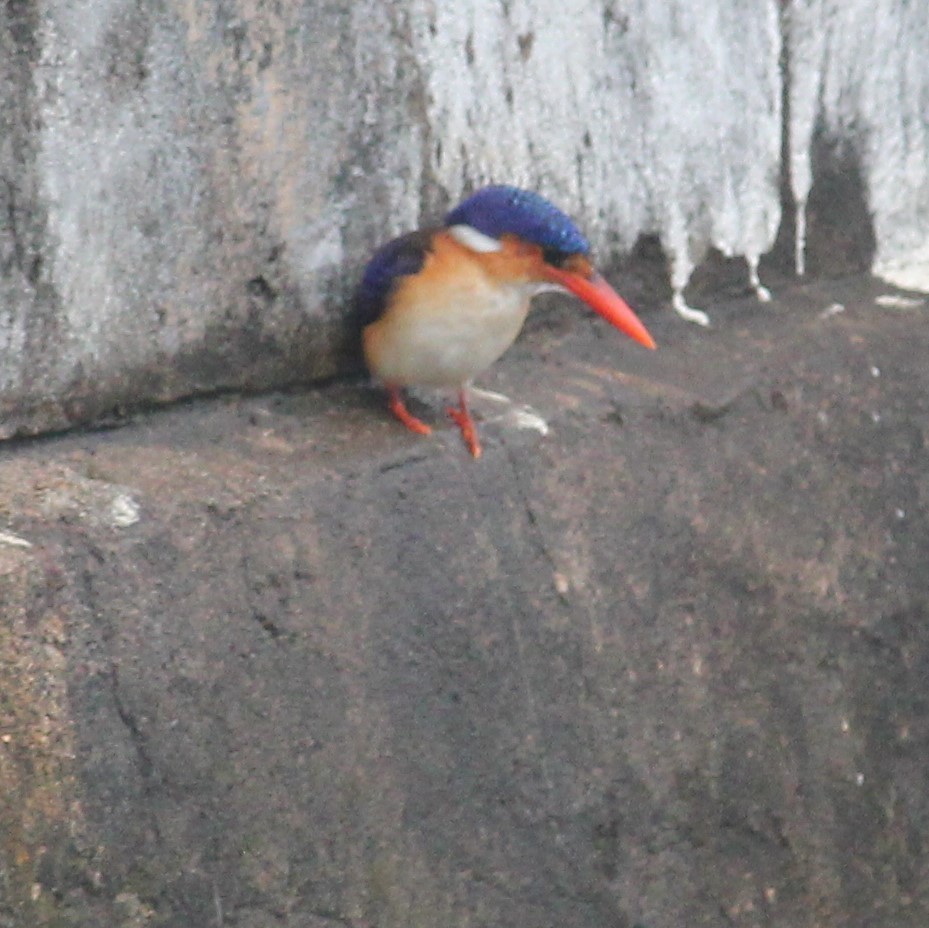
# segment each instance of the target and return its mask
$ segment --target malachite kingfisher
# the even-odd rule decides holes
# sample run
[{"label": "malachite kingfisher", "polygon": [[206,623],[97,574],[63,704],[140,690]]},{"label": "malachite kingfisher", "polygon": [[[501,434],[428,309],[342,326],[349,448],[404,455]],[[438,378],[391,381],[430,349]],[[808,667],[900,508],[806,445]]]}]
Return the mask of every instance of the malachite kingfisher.
[{"label": "malachite kingfisher", "polygon": [[361,320],[364,357],[371,373],[386,387],[391,412],[411,431],[427,436],[432,428],[408,412],[401,390],[409,386],[456,388],[459,406],[448,410],[472,455],[479,458],[482,449],[468,405],[467,390],[473,378],[499,358],[515,340],[527,316],[531,298],[540,291],[556,289],[571,292],[602,317],[643,346],[654,350],[655,342],[629,306],[592,267],[589,241],[563,212],[536,193],[503,184],[480,189],[448,213],[441,227],[418,230],[390,241],[376,252],[365,269],[356,297],[356,309]]}]

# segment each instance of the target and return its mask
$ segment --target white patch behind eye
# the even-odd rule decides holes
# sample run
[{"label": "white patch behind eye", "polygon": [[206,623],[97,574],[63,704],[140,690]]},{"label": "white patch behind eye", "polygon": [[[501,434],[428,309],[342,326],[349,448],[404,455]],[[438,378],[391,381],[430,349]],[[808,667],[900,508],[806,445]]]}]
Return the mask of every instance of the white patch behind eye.
[{"label": "white patch behind eye", "polygon": [[499,251],[503,248],[500,241],[487,235],[468,225],[460,224],[449,227],[449,234],[458,242],[473,251],[479,253],[490,253]]}]

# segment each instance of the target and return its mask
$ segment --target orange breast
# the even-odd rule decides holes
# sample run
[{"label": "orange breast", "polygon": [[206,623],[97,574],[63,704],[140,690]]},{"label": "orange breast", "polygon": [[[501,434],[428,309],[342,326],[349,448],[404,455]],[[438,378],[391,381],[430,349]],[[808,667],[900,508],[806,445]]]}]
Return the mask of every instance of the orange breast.
[{"label": "orange breast", "polygon": [[522,275],[508,277],[498,255],[476,255],[444,233],[439,233],[420,273],[402,279],[392,295],[387,309],[378,321],[366,327],[363,334],[365,357],[371,372],[386,383],[402,386],[414,384],[457,387],[471,380],[503,354],[516,338],[524,322],[535,286]]}]

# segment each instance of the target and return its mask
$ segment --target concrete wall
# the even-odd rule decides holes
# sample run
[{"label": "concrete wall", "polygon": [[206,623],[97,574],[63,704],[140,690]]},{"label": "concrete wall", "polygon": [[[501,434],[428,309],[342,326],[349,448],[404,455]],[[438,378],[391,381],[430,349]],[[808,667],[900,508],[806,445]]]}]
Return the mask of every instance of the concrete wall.
[{"label": "concrete wall", "polygon": [[929,240],[929,138],[925,130],[929,76],[929,9],[899,0],[840,0],[788,4],[750,0],[628,0],[436,4],[415,0],[388,4],[237,0],[138,4],[125,0],[39,0],[4,4],[0,15],[0,303],[0,437],[55,428],[118,411],[125,406],[227,387],[257,387],[330,375],[348,365],[353,333],[346,324],[346,297],[369,249],[385,237],[438,214],[465,191],[492,179],[539,188],[577,216],[605,258],[626,254],[641,235],[660,235],[677,296],[710,246],[753,263],[772,246],[780,223],[785,76],[787,72],[790,184],[802,217],[814,181],[815,153],[847,146],[868,202],[861,221],[872,217],[881,266],[919,256]]},{"label": "concrete wall", "polygon": [[[813,2],[788,4],[784,27],[788,53],[789,121],[788,125],[790,185],[801,221],[816,177],[815,162],[831,161],[819,175],[843,168],[860,175],[866,207],[862,220],[873,223],[874,271],[905,287],[929,290],[929,60],[924,52],[929,45],[929,5],[879,0],[873,3]],[[801,230],[797,262],[803,262]]]}]

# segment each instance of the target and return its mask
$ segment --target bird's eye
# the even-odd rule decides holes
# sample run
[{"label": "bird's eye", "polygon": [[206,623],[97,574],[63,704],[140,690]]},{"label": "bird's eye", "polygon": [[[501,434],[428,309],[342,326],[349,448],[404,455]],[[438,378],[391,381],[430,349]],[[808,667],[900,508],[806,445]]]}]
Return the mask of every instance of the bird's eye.
[{"label": "bird's eye", "polygon": [[571,254],[557,249],[545,249],[543,252],[543,260],[549,265],[560,268],[566,263]]}]

